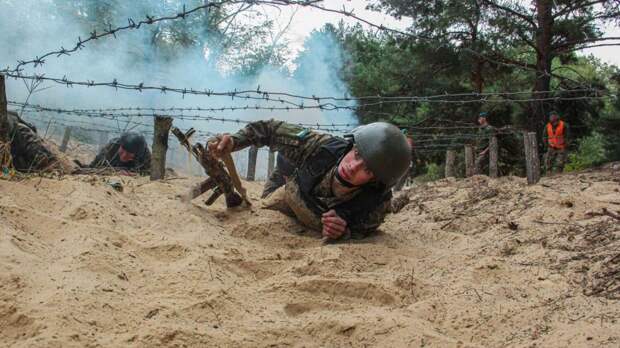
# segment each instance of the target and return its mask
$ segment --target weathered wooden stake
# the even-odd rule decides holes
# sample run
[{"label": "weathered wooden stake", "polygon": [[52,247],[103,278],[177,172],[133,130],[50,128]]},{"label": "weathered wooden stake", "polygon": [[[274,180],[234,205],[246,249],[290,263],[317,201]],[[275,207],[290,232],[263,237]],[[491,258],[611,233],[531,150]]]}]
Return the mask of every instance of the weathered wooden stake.
[{"label": "weathered wooden stake", "polygon": [[473,175],[475,170],[474,158],[473,147],[472,145],[465,145],[465,172],[466,177],[469,177]]},{"label": "weathered wooden stake", "polygon": [[257,160],[258,148],[255,146],[251,146],[249,149],[248,165],[247,169],[247,173],[246,180],[249,181],[254,181],[255,179],[256,168]]},{"label": "weathered wooden stake", "polygon": [[275,163],[275,152],[273,151],[269,151],[268,158],[268,172],[267,176],[270,177],[273,172]]},{"label": "weathered wooden stake", "polygon": [[168,147],[168,143],[169,131],[172,125],[172,118],[160,116],[156,116],[154,122],[154,131],[152,149],[152,156],[150,180],[159,180],[165,177],[166,156]]},{"label": "weathered wooden stake", "polygon": [[9,138],[7,107],[6,91],[5,84],[5,80],[4,75],[0,75],[0,142],[8,143]]},{"label": "weathered wooden stake", "polygon": [[493,178],[497,178],[498,176],[498,140],[497,136],[493,136],[490,138],[489,149],[489,176]]},{"label": "weathered wooden stake", "polygon": [[72,130],[72,128],[73,127],[69,126],[65,128],[65,130],[61,145],[59,150],[62,152],[66,152],[70,138]]},{"label": "weathered wooden stake", "polygon": [[455,177],[455,173],[454,166],[456,158],[456,154],[455,150],[447,150],[446,154],[445,169],[445,176],[446,178],[451,177]]},{"label": "weathered wooden stake", "polygon": [[526,171],[528,184],[535,184],[539,181],[540,177],[540,161],[538,155],[538,148],[536,134],[535,132],[525,132],[524,135],[524,143],[526,166]]}]

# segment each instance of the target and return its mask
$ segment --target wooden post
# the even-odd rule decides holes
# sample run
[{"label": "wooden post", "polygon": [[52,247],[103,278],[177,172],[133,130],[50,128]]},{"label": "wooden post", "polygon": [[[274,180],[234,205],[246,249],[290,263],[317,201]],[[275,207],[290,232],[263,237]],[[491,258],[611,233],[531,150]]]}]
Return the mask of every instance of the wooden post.
[{"label": "wooden post", "polygon": [[9,136],[7,106],[6,92],[5,83],[5,76],[0,74],[0,142],[7,143],[9,140]]},{"label": "wooden post", "polygon": [[473,146],[471,145],[465,145],[465,172],[466,177],[470,177],[474,174],[475,170]]},{"label": "wooden post", "polygon": [[166,154],[168,147],[168,143],[169,131],[172,125],[172,118],[160,116],[156,116],[154,122],[154,131],[152,149],[152,156],[151,167],[150,180],[159,180],[165,177]]},{"label": "wooden post", "polygon": [[446,178],[451,177],[455,177],[454,165],[455,163],[456,158],[456,154],[455,150],[447,150],[446,154],[445,169],[445,176]]},{"label": "wooden post", "polygon": [[275,163],[275,152],[273,151],[269,151],[268,158],[268,170],[267,177],[269,178],[273,172]]},{"label": "wooden post", "polygon": [[538,155],[538,151],[536,133],[534,132],[525,132],[524,135],[524,143],[526,166],[526,171],[528,184],[535,184],[539,181],[540,177],[540,161]]},{"label": "wooden post", "polygon": [[251,146],[249,149],[248,165],[247,170],[247,175],[246,180],[250,181],[254,181],[255,179],[256,168],[257,160],[258,148],[255,146]]},{"label": "wooden post", "polygon": [[72,130],[72,128],[71,126],[67,126],[65,129],[65,130],[61,145],[59,150],[62,152],[66,152],[67,148],[70,138]]},{"label": "wooden post", "polygon": [[497,178],[498,176],[498,140],[497,136],[493,136],[490,138],[489,149],[489,176],[493,178]]}]

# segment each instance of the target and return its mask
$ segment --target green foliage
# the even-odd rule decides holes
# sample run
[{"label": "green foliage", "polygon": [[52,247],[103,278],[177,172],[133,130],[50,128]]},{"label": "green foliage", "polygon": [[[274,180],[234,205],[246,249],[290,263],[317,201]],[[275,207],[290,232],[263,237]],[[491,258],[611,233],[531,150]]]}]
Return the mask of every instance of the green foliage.
[{"label": "green foliage", "polygon": [[568,172],[582,170],[597,165],[601,164],[607,160],[606,149],[605,151],[606,142],[602,134],[594,132],[590,135],[582,138],[579,142],[578,152],[569,154],[569,161],[565,169]]},{"label": "green foliage", "polygon": [[440,165],[435,163],[429,163],[425,166],[426,172],[422,175],[417,177],[416,180],[420,182],[429,182],[438,180],[442,178],[443,178],[443,166]]}]

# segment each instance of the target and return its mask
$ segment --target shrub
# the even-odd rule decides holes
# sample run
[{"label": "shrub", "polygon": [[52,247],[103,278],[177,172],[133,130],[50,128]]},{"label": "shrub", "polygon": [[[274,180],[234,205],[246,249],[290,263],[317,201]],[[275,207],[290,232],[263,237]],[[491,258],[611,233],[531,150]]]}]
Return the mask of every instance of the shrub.
[{"label": "shrub", "polygon": [[607,160],[607,154],[605,149],[606,143],[603,135],[597,132],[593,132],[591,135],[584,137],[580,140],[577,152],[569,154],[569,160],[565,170],[568,172],[581,170],[601,164]]}]

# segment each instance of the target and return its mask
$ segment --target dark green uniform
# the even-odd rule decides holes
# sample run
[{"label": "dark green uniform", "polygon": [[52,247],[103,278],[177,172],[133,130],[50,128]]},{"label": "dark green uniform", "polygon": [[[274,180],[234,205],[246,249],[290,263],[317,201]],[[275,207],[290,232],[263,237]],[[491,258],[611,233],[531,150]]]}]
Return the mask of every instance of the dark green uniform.
[{"label": "dark green uniform", "polygon": [[144,153],[140,154],[136,154],[134,160],[127,162],[121,162],[118,153],[120,146],[120,138],[113,139],[101,149],[93,161],[89,165],[88,167],[95,168],[113,168],[122,170],[126,170],[138,173],[142,175],[147,175],[150,173],[151,163],[151,154],[148,148],[145,149]]},{"label": "dark green uniform", "polygon": [[475,173],[476,174],[481,174],[485,166],[485,162],[488,162],[490,138],[495,134],[495,128],[492,126],[487,124],[486,126],[482,126],[478,129],[476,145]]},{"label": "dark green uniform", "polygon": [[295,169],[290,163],[282,154],[278,153],[276,159],[276,165],[271,175],[266,180],[261,198],[264,198],[268,196],[280,187],[284,186],[287,179],[291,177],[294,173]]},{"label": "dark green uniform", "polygon": [[11,153],[13,160],[13,165],[16,170],[24,172],[35,171],[49,171],[61,169],[59,159],[38,135],[35,127],[23,120],[14,112],[7,112],[8,133],[11,144]]},{"label": "dark green uniform", "polygon": [[[234,140],[234,152],[249,146],[269,146],[272,151],[278,151],[297,169],[293,178],[285,184],[283,196],[284,204],[297,218],[301,223],[310,228],[318,231],[322,231],[321,214],[333,208],[346,221],[352,237],[363,237],[376,230],[390,209],[391,193],[389,189],[381,189],[364,187],[341,196],[336,196],[332,191],[332,186],[337,168],[337,161],[329,168],[310,168],[310,164],[318,159],[327,144],[335,142],[342,144],[346,141],[328,134],[322,134],[280,121],[271,120],[252,122],[232,136]],[[317,183],[310,188],[311,200],[304,192],[309,181],[307,174],[312,175],[313,171],[324,173]],[[370,192],[378,192],[372,199],[363,199]]]}]

